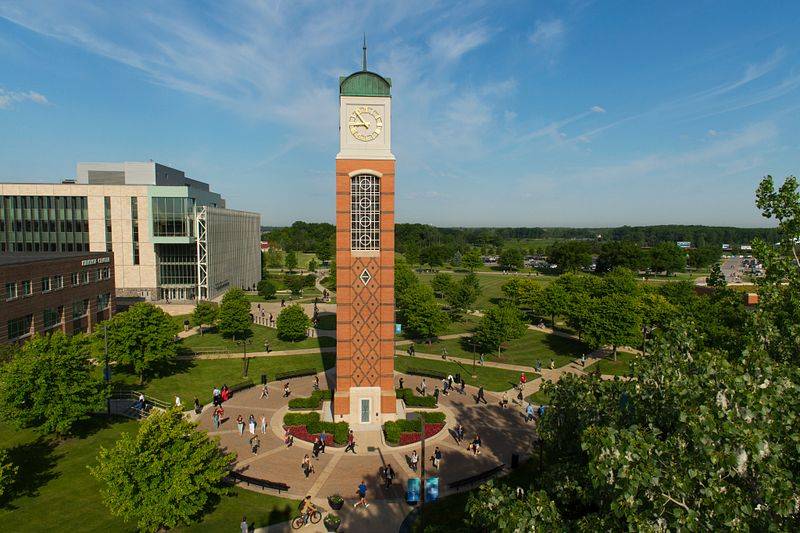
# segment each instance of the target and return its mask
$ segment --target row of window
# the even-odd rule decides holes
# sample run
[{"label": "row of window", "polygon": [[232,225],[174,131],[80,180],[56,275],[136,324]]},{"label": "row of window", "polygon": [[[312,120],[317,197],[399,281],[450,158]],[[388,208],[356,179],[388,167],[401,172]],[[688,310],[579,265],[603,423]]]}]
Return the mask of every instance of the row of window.
[{"label": "row of window", "polygon": [[77,251],[89,251],[88,202],[86,196],[8,196],[0,195],[0,252]]},{"label": "row of window", "polygon": [[[7,336],[10,341],[17,340],[30,334],[34,315],[29,314],[25,316],[7,321]],[[45,331],[49,330],[64,323],[64,306],[57,306],[59,307],[45,309],[42,313],[42,319],[43,327]],[[73,302],[71,316],[73,321],[85,317],[89,310],[90,299],[84,299]],[[110,305],[110,293],[105,293],[97,296],[97,311],[99,312],[108,309]]]},{"label": "row of window", "polygon": [[[91,271],[87,270],[80,272],[75,272],[71,274],[71,282],[72,286],[77,286],[83,284],[89,284],[92,277],[97,281],[108,280],[111,276],[111,271],[110,267],[104,267],[95,270],[93,277]],[[14,300],[22,296],[31,296],[33,292],[32,280],[23,280],[19,282],[9,282],[5,283],[6,301]],[[41,278],[41,292],[45,293],[64,288],[64,281],[63,274]]]}]

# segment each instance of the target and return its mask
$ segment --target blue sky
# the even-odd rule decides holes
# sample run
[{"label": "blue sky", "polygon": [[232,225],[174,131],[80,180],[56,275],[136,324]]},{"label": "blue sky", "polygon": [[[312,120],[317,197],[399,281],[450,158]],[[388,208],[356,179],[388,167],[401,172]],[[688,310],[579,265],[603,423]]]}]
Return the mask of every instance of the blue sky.
[{"label": "blue sky", "polygon": [[704,1],[402,2],[126,2],[0,1],[0,181],[50,181],[74,176],[76,161],[157,160],[206,181],[227,198],[229,207],[261,212],[263,225],[287,224],[295,220],[334,220],[334,158],[338,149],[337,78],[360,68],[361,35],[367,32],[370,68],[393,79],[393,150],[397,158],[397,221],[453,226],[595,226],[677,223],[767,226],[752,203],[758,179],[768,173],[780,178],[800,170],[800,46],[795,38],[800,2]]}]

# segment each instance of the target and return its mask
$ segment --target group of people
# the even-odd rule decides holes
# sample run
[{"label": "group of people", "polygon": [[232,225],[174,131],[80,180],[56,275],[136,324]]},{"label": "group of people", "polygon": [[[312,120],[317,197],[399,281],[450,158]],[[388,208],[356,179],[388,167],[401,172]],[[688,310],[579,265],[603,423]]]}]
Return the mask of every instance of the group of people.
[{"label": "group of people", "polygon": [[212,394],[212,400],[215,407],[221,406],[223,402],[227,401],[233,394],[225,383],[221,388],[214,387]]}]

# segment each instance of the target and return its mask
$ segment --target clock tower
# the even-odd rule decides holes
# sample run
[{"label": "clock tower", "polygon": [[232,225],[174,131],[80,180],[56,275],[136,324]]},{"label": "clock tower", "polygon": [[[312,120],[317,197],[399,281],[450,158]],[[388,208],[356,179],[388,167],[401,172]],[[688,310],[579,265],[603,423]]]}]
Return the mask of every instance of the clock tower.
[{"label": "clock tower", "polygon": [[337,327],[336,384],[333,402],[334,420],[347,419],[355,430],[396,418],[396,397],[393,384],[395,307],[394,302],[394,198],[395,158],[391,151],[391,80],[367,69],[366,46],[364,42],[362,69],[339,80],[340,106],[340,149],[336,159],[336,231]]}]

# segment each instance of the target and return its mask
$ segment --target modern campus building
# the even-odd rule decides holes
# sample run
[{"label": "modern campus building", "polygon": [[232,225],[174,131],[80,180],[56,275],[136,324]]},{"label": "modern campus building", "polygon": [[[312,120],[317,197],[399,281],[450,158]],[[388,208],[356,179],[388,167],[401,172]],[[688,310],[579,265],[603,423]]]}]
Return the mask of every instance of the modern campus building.
[{"label": "modern campus building", "polygon": [[114,262],[112,253],[70,252],[9,252],[0,254],[0,286],[3,290],[0,306],[0,344],[23,341],[35,333],[42,333],[60,330],[66,333],[91,332],[98,322],[110,318],[114,308]]},{"label": "modern campus building", "polygon": [[115,163],[78,163],[77,179],[55,184],[0,184],[0,252],[113,252],[117,297],[142,297],[148,300],[181,300],[214,299],[231,287],[253,288],[260,279],[260,216],[254,213],[225,209],[225,202],[219,194],[210,191],[208,184],[186,177],[184,172],[151,161]]},{"label": "modern campus building", "polygon": [[347,417],[353,426],[375,425],[397,418],[397,405],[393,382],[395,309],[394,304],[394,194],[395,158],[391,151],[391,111],[390,80],[367,70],[365,46],[362,70],[340,79],[340,150],[336,158],[336,256],[337,278],[337,342],[336,387],[333,402],[333,412],[337,419]]}]

